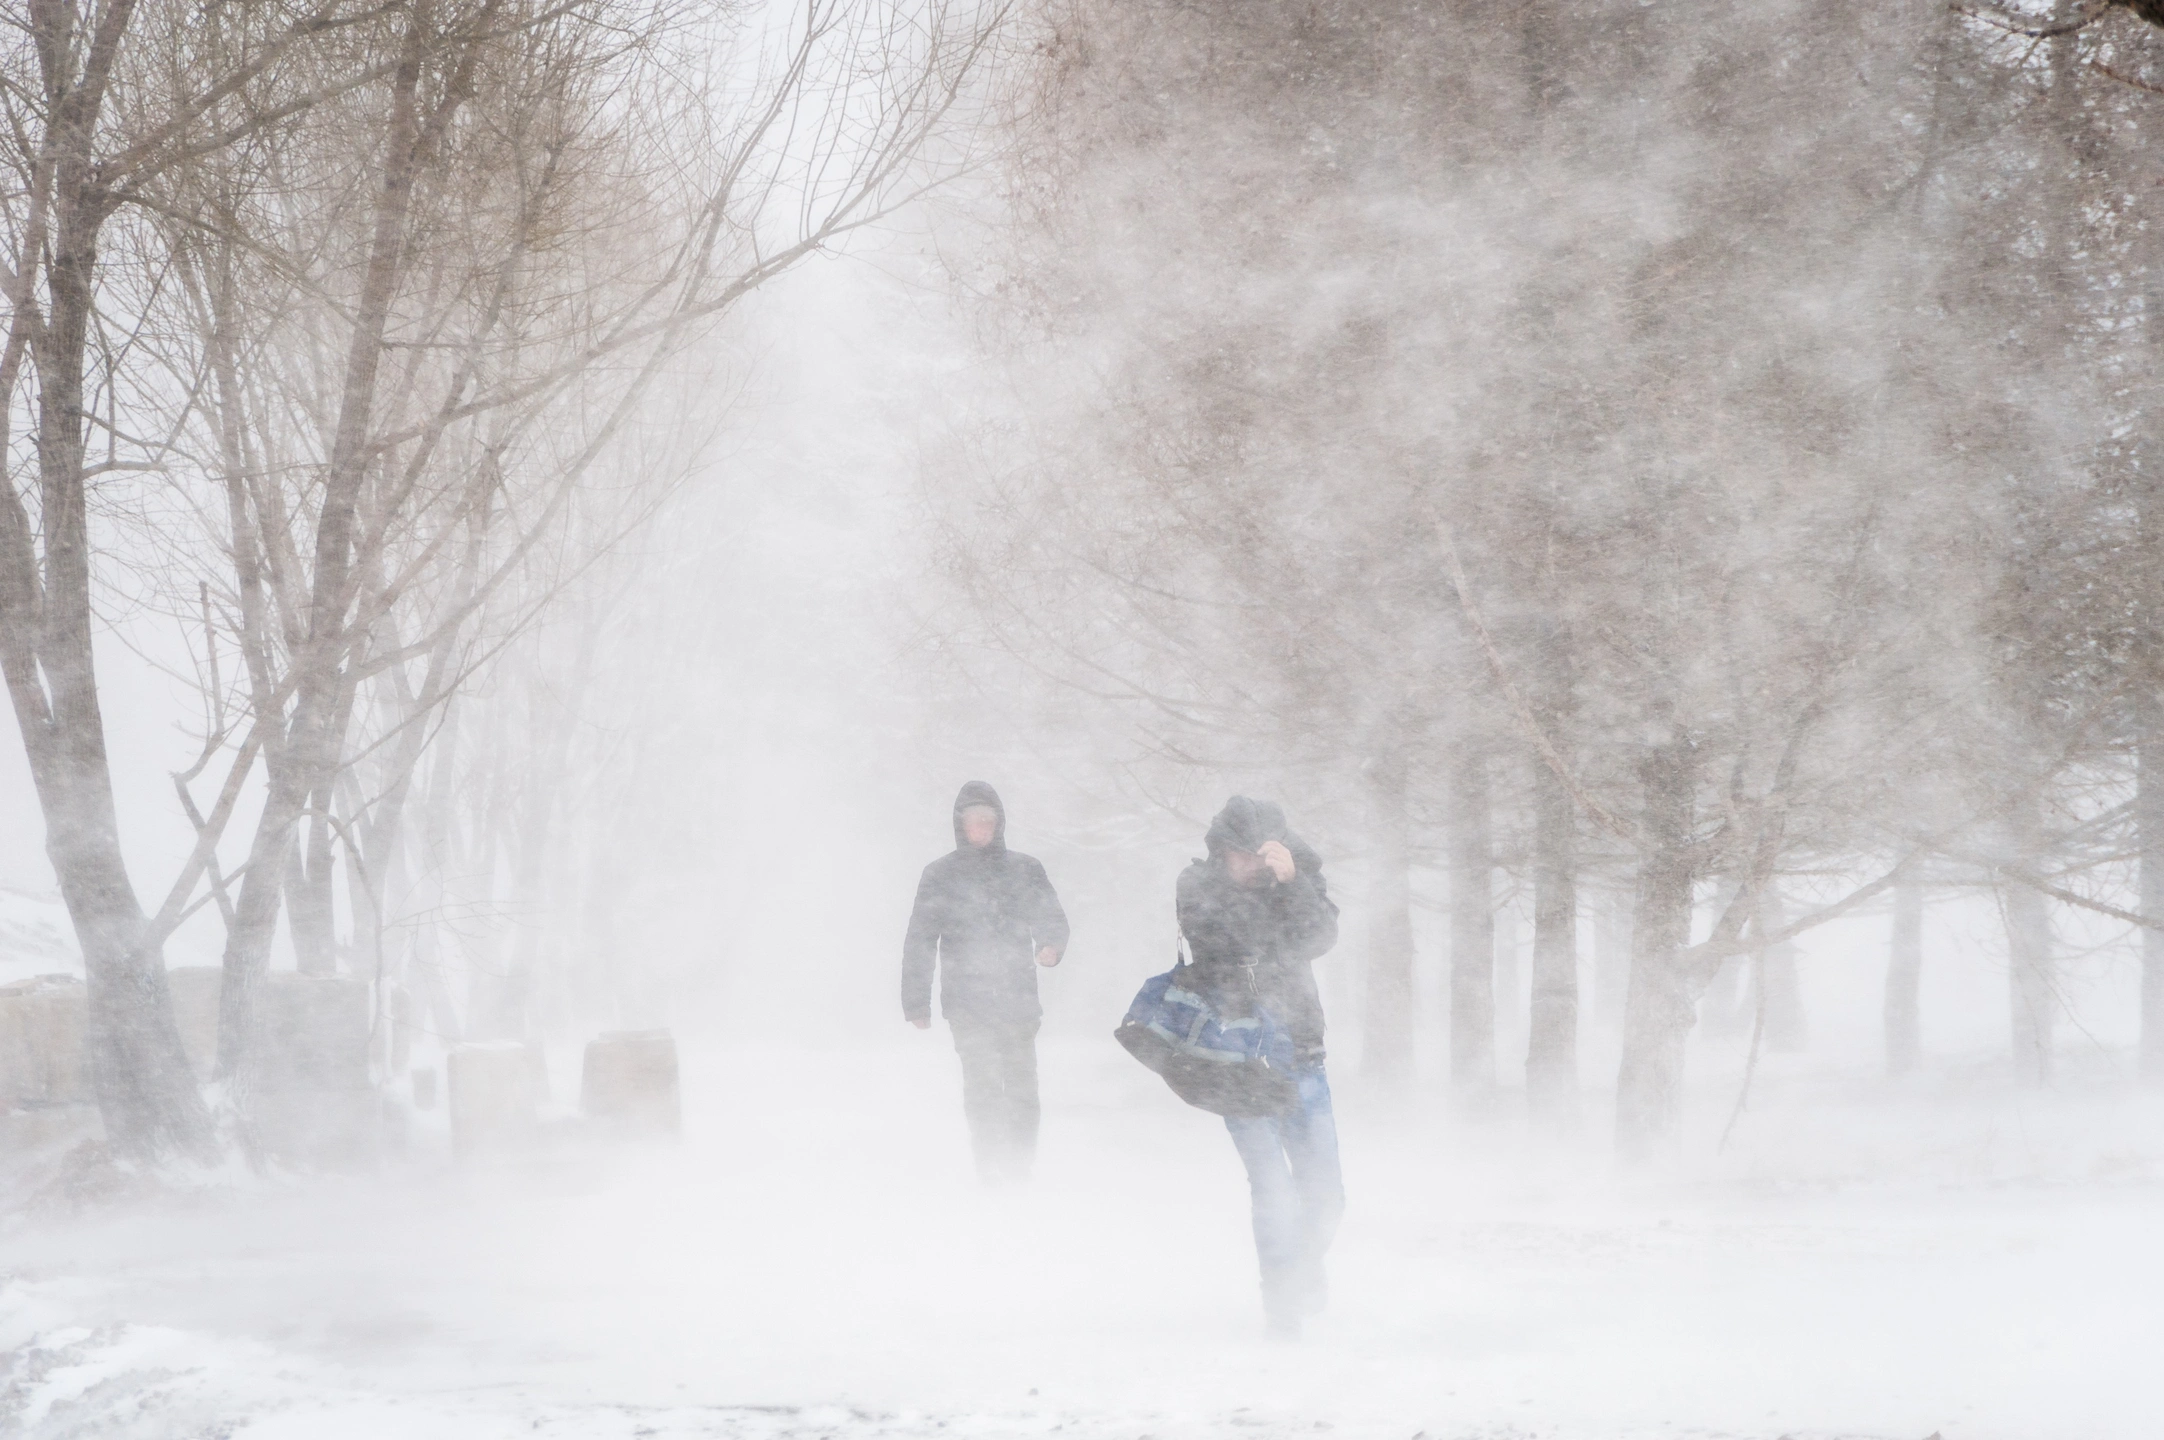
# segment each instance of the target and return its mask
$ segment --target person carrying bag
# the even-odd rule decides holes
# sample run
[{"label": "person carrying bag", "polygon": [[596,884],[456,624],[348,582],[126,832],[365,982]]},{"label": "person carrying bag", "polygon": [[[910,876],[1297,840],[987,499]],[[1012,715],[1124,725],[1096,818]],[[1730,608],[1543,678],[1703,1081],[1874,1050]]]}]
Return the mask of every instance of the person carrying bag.
[{"label": "person carrying bag", "polygon": [[1337,938],[1337,908],[1328,896],[1319,855],[1290,830],[1278,805],[1235,795],[1214,818],[1206,836],[1207,857],[1190,865],[1177,882],[1177,912],[1187,959],[1146,983],[1114,1036],[1187,1102],[1223,1116],[1248,1175],[1266,1321],[1273,1337],[1296,1338],[1303,1316],[1320,1311],[1327,1295],[1322,1263],[1345,1204],[1325,1062],[1324,1019],[1311,965]]}]

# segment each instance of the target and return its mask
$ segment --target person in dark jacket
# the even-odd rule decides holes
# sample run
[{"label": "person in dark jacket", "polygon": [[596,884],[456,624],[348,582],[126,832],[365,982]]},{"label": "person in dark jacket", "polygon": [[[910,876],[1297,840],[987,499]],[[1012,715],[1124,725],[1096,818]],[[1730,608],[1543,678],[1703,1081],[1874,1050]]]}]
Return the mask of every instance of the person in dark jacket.
[{"label": "person in dark jacket", "polygon": [[1337,908],[1328,896],[1319,855],[1288,828],[1282,809],[1273,803],[1235,795],[1213,820],[1206,835],[1207,858],[1192,863],[1177,881],[1177,914],[1194,969],[1191,981],[1218,1012],[1237,1019],[1266,1011],[1291,1037],[1297,1104],[1279,1117],[1227,1119],[1226,1124],[1248,1175],[1266,1320],[1273,1335],[1297,1336],[1302,1316],[1320,1310],[1326,1294],[1322,1263],[1345,1203],[1334,1120],[1325,1069],[1324,1018],[1311,964],[1337,940]]},{"label": "person in dark jacket", "polygon": [[929,1026],[933,970],[939,970],[940,1010],[949,1023],[962,1066],[964,1103],[979,1175],[989,1183],[1028,1177],[1040,1122],[1034,1042],[1042,1015],[1036,971],[1058,965],[1070,937],[1067,919],[1041,863],[1006,847],[1004,806],[990,784],[972,780],[961,788],[954,805],[955,850],[925,867],[904,941],[901,996],[904,1018],[921,1029]]}]

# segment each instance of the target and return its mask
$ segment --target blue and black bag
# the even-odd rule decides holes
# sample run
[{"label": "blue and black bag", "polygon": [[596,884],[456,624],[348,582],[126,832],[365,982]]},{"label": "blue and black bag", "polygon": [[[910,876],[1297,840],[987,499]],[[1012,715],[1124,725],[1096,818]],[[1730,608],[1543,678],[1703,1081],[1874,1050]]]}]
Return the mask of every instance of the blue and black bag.
[{"label": "blue and black bag", "polygon": [[1281,1115],[1296,1105],[1298,1089],[1291,1075],[1293,1048],[1289,1035],[1260,1005],[1250,1017],[1226,1017],[1210,1004],[1192,980],[1193,967],[1182,958],[1171,971],[1150,978],[1140,987],[1114,1038],[1190,1105],[1230,1118],[1259,1118]]}]

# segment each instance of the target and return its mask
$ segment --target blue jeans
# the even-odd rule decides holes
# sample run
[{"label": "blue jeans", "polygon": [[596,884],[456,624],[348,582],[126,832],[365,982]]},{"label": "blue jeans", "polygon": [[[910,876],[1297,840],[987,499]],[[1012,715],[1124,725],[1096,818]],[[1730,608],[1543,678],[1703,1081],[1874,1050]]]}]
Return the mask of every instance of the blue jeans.
[{"label": "blue jeans", "polygon": [[1322,1259],[1335,1234],[1345,1204],[1336,1132],[1329,1088],[1323,1067],[1317,1066],[1297,1074],[1298,1104],[1293,1110],[1273,1118],[1227,1118],[1226,1125],[1246,1169],[1251,1189],[1253,1224],[1266,1312],[1275,1317],[1292,1317],[1320,1307],[1324,1295]]}]

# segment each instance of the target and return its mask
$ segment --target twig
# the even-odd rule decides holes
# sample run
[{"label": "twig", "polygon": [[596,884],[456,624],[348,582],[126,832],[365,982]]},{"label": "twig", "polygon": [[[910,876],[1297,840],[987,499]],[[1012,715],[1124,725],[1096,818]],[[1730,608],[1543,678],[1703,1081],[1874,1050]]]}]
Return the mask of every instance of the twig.
[{"label": "twig", "polygon": [[2115,5],[2123,4],[2125,0],[2108,0],[2092,12],[2068,20],[2031,28],[1993,12],[1957,0],[1950,8],[1953,12],[1982,22],[2011,35],[2034,39],[2057,38],[2076,33],[2104,18]]},{"label": "twig", "polygon": [[[234,922],[234,913],[225,881],[213,850],[205,860],[205,872],[210,880],[211,894],[215,897],[224,923],[230,929]],[[184,776],[176,773],[172,778],[185,814],[195,829],[200,842],[209,827],[193,800]]]},{"label": "twig", "polygon": [[2127,86],[2155,95],[2164,96],[2164,87],[2125,74],[2099,61],[2086,61],[2086,67]]},{"label": "twig", "polygon": [[2065,903],[2148,930],[2164,930],[2164,918],[2150,917],[2090,898],[2052,883],[2024,867],[1995,860],[1987,856],[1935,845],[1938,854],[1978,866],[1988,873],[2000,875]]}]

